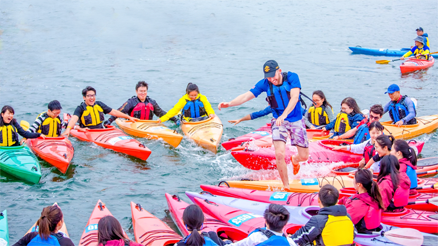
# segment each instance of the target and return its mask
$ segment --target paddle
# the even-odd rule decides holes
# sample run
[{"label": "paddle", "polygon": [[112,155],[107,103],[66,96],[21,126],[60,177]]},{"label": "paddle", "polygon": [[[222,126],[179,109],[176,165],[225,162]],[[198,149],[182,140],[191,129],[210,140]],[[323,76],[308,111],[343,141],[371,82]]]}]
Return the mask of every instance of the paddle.
[{"label": "paddle", "polygon": [[409,202],[408,205],[421,204],[432,204],[436,206],[438,206],[438,197],[433,197],[435,198],[428,199],[425,201],[421,201]]},{"label": "paddle", "polygon": [[430,174],[437,173],[438,171],[438,170],[429,170],[431,171],[419,172],[418,171],[417,175],[421,175]]},{"label": "paddle", "polygon": [[438,189],[438,182],[434,184],[435,185],[429,186],[418,187],[415,189],[419,190],[424,189],[430,189],[428,188],[434,189]]},{"label": "paddle", "polygon": [[[389,64],[387,63],[396,61],[401,60],[400,57],[399,59],[395,59],[391,61],[392,60],[379,60],[375,62],[378,64]],[[431,52],[433,53],[429,53],[429,55],[434,54],[438,54],[438,52]]]},{"label": "paddle", "polygon": [[379,234],[386,237],[388,239],[393,242],[401,245],[410,246],[419,246],[423,244],[424,238],[421,232],[415,229],[409,228],[401,228],[397,229],[393,229],[388,231],[377,232],[373,232],[373,234]]},{"label": "paddle", "polygon": [[25,121],[26,120],[21,120],[20,122],[20,126],[26,131],[28,131],[30,127],[30,126],[29,122]]}]

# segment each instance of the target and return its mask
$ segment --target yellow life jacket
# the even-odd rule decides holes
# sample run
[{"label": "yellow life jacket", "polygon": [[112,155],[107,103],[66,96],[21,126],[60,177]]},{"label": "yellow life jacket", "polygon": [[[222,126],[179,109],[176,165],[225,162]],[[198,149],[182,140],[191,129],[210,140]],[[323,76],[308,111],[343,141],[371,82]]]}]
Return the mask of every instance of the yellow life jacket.
[{"label": "yellow life jacket", "polygon": [[105,120],[104,115],[102,107],[97,104],[92,105],[94,106],[89,106],[84,103],[80,104],[84,110],[81,117],[81,122],[84,127],[92,126],[96,126],[100,124]]},{"label": "yellow life jacket", "polygon": [[325,107],[323,106],[315,108],[315,106],[311,106],[308,111],[308,119],[312,124],[317,126],[326,125],[330,122],[327,114],[325,111]]},{"label": "yellow life jacket", "polygon": [[321,238],[323,242],[323,245],[352,245],[354,238],[354,224],[348,216],[338,216],[328,215],[328,219],[323,230],[322,229]]},{"label": "yellow life jacket", "polygon": [[5,125],[1,127],[0,128],[0,146],[12,146],[18,142],[18,136],[17,129],[12,124],[10,125]]},{"label": "yellow life jacket", "polygon": [[349,122],[348,114],[343,112],[341,112],[337,115],[335,124],[334,129],[335,132],[343,134],[351,129],[350,120]]},{"label": "yellow life jacket", "polygon": [[[50,116],[46,115],[44,115],[46,118],[41,124],[37,132],[47,136],[50,137],[56,137],[60,136],[62,128],[61,120],[59,116],[55,118],[51,118]],[[47,114],[47,112],[44,112],[39,115],[38,115],[37,119],[44,114]]]}]

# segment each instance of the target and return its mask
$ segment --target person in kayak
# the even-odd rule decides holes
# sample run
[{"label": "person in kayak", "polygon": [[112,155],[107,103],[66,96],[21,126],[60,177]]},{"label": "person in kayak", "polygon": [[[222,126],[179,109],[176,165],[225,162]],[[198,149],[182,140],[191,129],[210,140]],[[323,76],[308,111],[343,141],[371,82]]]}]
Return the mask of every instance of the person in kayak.
[{"label": "person in kayak", "polygon": [[[392,135],[386,136],[388,135],[381,135],[376,138],[374,146],[374,150],[376,154],[366,162],[365,168],[367,168],[371,169],[371,171],[376,173],[380,171],[380,160],[385,156],[391,155],[391,151],[393,143],[395,139]],[[373,151],[370,151],[369,154],[373,154]],[[362,165],[359,166],[362,167]]]},{"label": "person in kayak", "polygon": [[289,211],[283,206],[278,204],[270,204],[264,212],[265,223],[266,227],[262,228],[258,228],[250,233],[247,238],[237,242],[225,245],[230,246],[272,246],[270,245],[296,246],[295,242],[291,238],[284,235],[282,231],[284,227],[288,222],[290,215]]},{"label": "person in kayak", "polygon": [[[88,86],[82,90],[82,93],[84,101],[76,108],[72,117],[69,122],[68,126],[62,135],[69,136],[70,130],[74,127],[80,130],[89,129],[99,129],[104,128],[102,123],[104,120],[104,114],[109,114],[113,116],[124,118],[134,121],[136,119],[128,115],[117,110],[111,108],[102,102],[96,100],[96,91],[92,86]],[[74,125],[79,121],[79,127]]]},{"label": "person in kayak", "polygon": [[48,110],[38,115],[34,123],[29,127],[29,131],[34,133],[37,132],[49,137],[59,137],[61,134],[62,128],[66,126],[66,124],[59,116],[61,112],[62,107],[59,101],[55,100],[48,103]]},{"label": "person in kayak", "polygon": [[208,100],[207,97],[201,94],[197,85],[196,84],[188,83],[186,90],[186,94],[180,98],[177,104],[163,116],[159,118],[159,122],[164,122],[175,116],[182,111],[183,119],[187,122],[192,122],[201,121],[206,119],[215,117],[215,113]]},{"label": "person in kayak", "polygon": [[363,159],[359,162],[359,166],[363,166],[377,153],[374,146],[377,138],[378,137],[383,134],[384,127],[382,126],[380,122],[376,121],[373,121],[369,126],[369,131],[370,139],[365,141],[365,142],[358,144],[353,144],[345,146],[339,146],[333,147],[333,150],[344,150],[349,151],[356,154],[363,154]]},{"label": "person in kayak", "polygon": [[102,217],[99,221],[97,226],[98,230],[98,245],[101,246],[141,246],[141,244],[132,241],[125,237],[124,232],[121,225],[117,219],[110,215]]},{"label": "person in kayak", "polygon": [[399,170],[399,163],[396,157],[392,155],[384,156],[380,162],[380,171],[377,180],[382,197],[382,200],[384,204],[386,211],[397,211],[401,209],[408,204],[409,197],[410,191],[410,181],[407,175],[400,175]]},{"label": "person in kayak", "polygon": [[395,156],[398,159],[400,167],[399,171],[401,175],[407,175],[411,183],[410,190],[411,188],[411,193],[416,193],[416,189],[418,185],[417,175],[416,171],[417,167],[417,155],[415,150],[411,147],[409,145],[406,141],[399,139],[395,140],[393,146],[391,150],[391,154]]},{"label": "person in kayak", "polygon": [[37,231],[33,231],[28,233],[12,246],[46,246],[50,245],[57,246],[75,246],[71,239],[66,236],[63,232],[59,231],[62,227],[64,223],[63,214],[60,208],[56,204],[51,206],[45,207],[42,211],[40,217],[36,223]]},{"label": "person in kayak", "polygon": [[354,137],[354,139],[353,143],[355,144],[359,144],[364,142],[370,139],[370,131],[369,127],[371,123],[377,121],[378,123],[383,116],[383,108],[380,104],[376,104],[370,107],[369,117],[365,117],[357,126],[350,129],[350,130],[343,134],[338,136],[333,137],[334,140],[341,139],[349,139],[353,137]]},{"label": "person in kayak", "polygon": [[329,184],[325,184],[320,190],[318,194],[318,202],[321,209],[319,210],[317,215],[312,216],[308,222],[291,236],[292,240],[299,245],[352,245],[356,232],[353,222],[344,205],[336,205],[339,198],[339,191],[333,186]]},{"label": "person in kayak", "polygon": [[14,118],[14,110],[10,105],[6,105],[2,107],[0,121],[0,146],[4,147],[15,146],[19,146],[20,144],[18,134],[25,138],[31,138],[46,137],[40,133],[34,133],[24,130],[20,125]]},{"label": "person in kayak", "polygon": [[[155,100],[151,99],[148,95],[148,84],[144,81],[139,81],[135,87],[137,96],[134,96],[126,101],[118,110],[126,114],[141,120],[152,120],[154,115],[161,117],[165,115],[166,111],[162,110],[159,106]],[[104,125],[110,125],[113,121],[117,119],[117,116],[112,116],[104,122]],[[179,125],[180,121],[174,117],[170,118],[175,124]]]},{"label": "person in kayak", "polygon": [[390,117],[393,122],[396,126],[416,124],[417,123],[416,116],[416,111],[414,102],[407,95],[403,96],[401,95],[399,86],[396,84],[391,84],[385,93],[389,95],[391,101],[387,103],[384,107],[384,114],[389,112]]},{"label": "person in kayak", "polygon": [[354,181],[354,187],[357,193],[349,197],[344,197],[339,200],[338,204],[345,205],[348,213],[351,217],[357,231],[364,234],[370,234],[374,231],[380,231],[381,215],[382,211],[385,209],[377,182],[373,181],[373,175],[371,171],[367,169],[358,169],[355,174]]},{"label": "person in kayak", "polygon": [[335,119],[333,109],[331,105],[327,100],[322,90],[317,90],[313,92],[312,98],[314,105],[309,108],[304,117],[305,123],[307,128],[312,129],[316,129],[316,127],[320,127],[326,125]]},{"label": "person in kayak", "polygon": [[336,119],[332,121],[321,129],[324,131],[331,130],[333,129],[333,134],[331,134],[331,138],[342,135],[347,132],[352,128],[356,127],[364,118],[363,114],[361,112],[359,107],[354,99],[350,97],[346,97],[341,103],[341,112],[337,114]]},{"label": "person in kayak", "polygon": [[412,56],[410,55],[414,54],[416,59],[420,59],[429,60],[430,54],[430,49],[426,44],[424,37],[418,36],[414,39],[415,43],[415,46],[409,51],[403,55],[400,59],[403,60],[407,57]]},{"label": "person in kayak", "polygon": [[303,117],[301,111],[300,93],[301,87],[300,81],[298,75],[292,72],[287,72],[283,73],[277,62],[273,60],[269,60],[263,65],[264,78],[257,83],[250,91],[240,95],[229,102],[222,102],[218,105],[218,109],[238,106],[259,96],[261,93],[266,92],[268,101],[272,110],[273,116],[271,123],[273,144],[275,149],[277,169],[279,173],[285,190],[290,189],[289,180],[285,158],[285,145],[289,136],[292,144],[297,147],[297,155],[292,156],[293,172],[295,176],[299,172],[300,166],[299,162],[307,161],[309,154],[309,145]]},{"label": "person in kayak", "polygon": [[424,31],[422,27],[420,27],[416,29],[417,36],[419,36],[423,37],[425,45],[430,48],[430,45],[428,35],[427,33],[424,33]]}]

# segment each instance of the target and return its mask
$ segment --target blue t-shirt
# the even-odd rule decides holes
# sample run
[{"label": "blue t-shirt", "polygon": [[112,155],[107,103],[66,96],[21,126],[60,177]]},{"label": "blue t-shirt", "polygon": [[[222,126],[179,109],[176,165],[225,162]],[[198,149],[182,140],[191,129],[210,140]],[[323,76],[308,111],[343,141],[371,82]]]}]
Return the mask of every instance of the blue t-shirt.
[{"label": "blue t-shirt", "polygon": [[[290,92],[291,89],[297,88],[301,88],[300,80],[296,73],[288,72],[287,77],[281,86],[277,86],[273,85],[272,87],[274,94],[278,94],[282,95],[286,91]],[[269,81],[266,79],[262,79],[250,90],[256,98],[263,92],[266,92],[269,97],[271,95],[270,90]],[[298,101],[291,113],[287,116],[286,120],[290,122],[295,122],[302,119],[301,106],[300,99]],[[274,118],[278,118],[284,111],[287,105],[282,105],[279,102],[279,107],[272,110],[273,116]],[[282,100],[287,100],[288,103],[290,101],[286,98],[282,97]],[[279,98],[276,98],[278,103]]]}]

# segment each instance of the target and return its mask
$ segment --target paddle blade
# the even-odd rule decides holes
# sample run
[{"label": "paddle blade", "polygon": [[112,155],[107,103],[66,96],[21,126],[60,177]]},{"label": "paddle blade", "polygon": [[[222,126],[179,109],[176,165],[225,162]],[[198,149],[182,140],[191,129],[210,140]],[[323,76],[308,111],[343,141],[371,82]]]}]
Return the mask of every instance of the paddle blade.
[{"label": "paddle blade", "polygon": [[415,229],[407,228],[401,228],[399,229],[395,229],[388,231],[384,232],[384,236],[393,242],[394,242],[401,245],[412,246],[418,246],[422,245],[424,238],[421,232]]},{"label": "paddle blade", "polygon": [[428,203],[432,204],[436,206],[438,206],[438,197],[433,197],[435,198],[428,199]]},{"label": "paddle blade", "polygon": [[376,63],[379,64],[387,64],[392,61],[389,60],[377,60]]},{"label": "paddle blade", "polygon": [[20,126],[26,131],[28,131],[30,127],[30,125],[27,121],[21,120],[20,122]]}]

